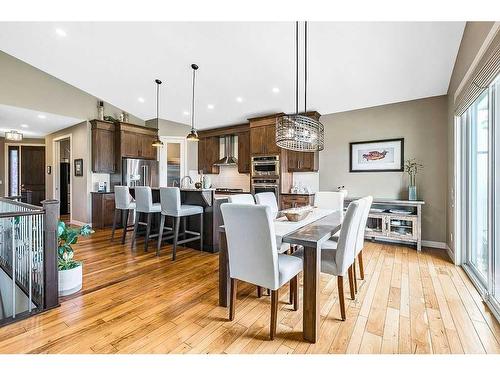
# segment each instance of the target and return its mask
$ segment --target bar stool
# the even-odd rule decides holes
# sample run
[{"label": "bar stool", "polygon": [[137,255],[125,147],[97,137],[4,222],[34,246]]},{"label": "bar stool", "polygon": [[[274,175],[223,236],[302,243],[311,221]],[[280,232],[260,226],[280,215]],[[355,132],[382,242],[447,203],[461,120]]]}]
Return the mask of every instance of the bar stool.
[{"label": "bar stool", "polygon": [[[133,235],[132,239],[131,248],[133,248],[135,242],[137,231],[139,225],[146,225],[146,235],[145,240],[144,251],[147,251],[151,228],[151,220],[152,214],[161,212],[161,207],[160,203],[152,203],[152,194],[150,186],[138,186],[134,188],[135,192],[136,210],[136,214]],[[139,218],[141,213],[146,214],[146,222],[140,222]]]},{"label": "bar stool", "polygon": [[129,187],[125,186],[115,186],[114,190],[115,202],[115,211],[113,221],[112,233],[111,242],[113,242],[117,221],[119,216],[123,216],[122,213],[124,213],[123,230],[122,239],[121,243],[124,245],[125,241],[126,234],[127,230],[135,225],[128,225],[129,214],[130,210],[135,210],[136,206],[135,202],[133,202],[133,199],[129,192]]},{"label": "bar stool", "polygon": [[[203,248],[203,216],[204,210],[202,206],[181,204],[180,191],[179,187],[161,187],[160,190],[161,214],[160,227],[157,248],[157,255],[159,255],[162,241],[165,221],[166,216],[172,217],[173,221],[173,234],[165,239],[173,238],[173,245],[172,260],[176,260],[176,251],[177,245],[197,240],[200,240],[200,252]],[[185,223],[181,235],[185,238],[178,242],[180,222],[180,219],[195,215],[200,215],[200,232],[187,231]],[[186,238],[186,234],[194,235],[194,237]]]}]

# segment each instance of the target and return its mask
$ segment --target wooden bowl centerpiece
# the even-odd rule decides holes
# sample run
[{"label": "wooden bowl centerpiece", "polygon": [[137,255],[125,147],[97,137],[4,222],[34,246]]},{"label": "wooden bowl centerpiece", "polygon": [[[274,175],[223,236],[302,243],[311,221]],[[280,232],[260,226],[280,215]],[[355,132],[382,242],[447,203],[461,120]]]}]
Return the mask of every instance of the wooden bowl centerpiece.
[{"label": "wooden bowl centerpiece", "polygon": [[281,211],[282,214],[286,216],[287,220],[292,222],[296,222],[300,221],[304,219],[312,212],[313,208],[310,206],[306,206],[304,207],[292,208]]}]

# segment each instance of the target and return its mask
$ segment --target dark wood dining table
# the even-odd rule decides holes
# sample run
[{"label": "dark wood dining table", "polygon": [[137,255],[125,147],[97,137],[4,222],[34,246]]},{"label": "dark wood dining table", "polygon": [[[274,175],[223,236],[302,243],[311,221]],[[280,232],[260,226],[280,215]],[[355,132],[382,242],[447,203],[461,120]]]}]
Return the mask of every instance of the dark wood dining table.
[{"label": "dark wood dining table", "polygon": [[[314,343],[319,339],[320,308],[319,304],[320,296],[321,245],[333,235],[340,230],[342,219],[342,212],[338,211],[334,211],[312,222],[305,222],[303,226],[288,233],[284,234],[281,238],[282,242],[304,246],[303,285],[303,336],[306,341]],[[229,302],[230,284],[230,278],[226,237],[223,225],[220,229],[219,276],[219,305],[227,307]]]}]

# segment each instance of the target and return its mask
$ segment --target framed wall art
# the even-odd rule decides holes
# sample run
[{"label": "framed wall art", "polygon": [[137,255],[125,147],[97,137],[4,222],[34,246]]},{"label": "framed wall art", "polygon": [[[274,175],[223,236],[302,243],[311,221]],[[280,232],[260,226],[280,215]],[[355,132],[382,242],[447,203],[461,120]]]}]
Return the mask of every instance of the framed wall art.
[{"label": "framed wall art", "polygon": [[75,159],[74,162],[74,175],[78,177],[81,176],[83,176],[83,159]]},{"label": "framed wall art", "polygon": [[404,170],[404,138],[391,139],[359,142],[350,142],[350,172],[400,172]]}]

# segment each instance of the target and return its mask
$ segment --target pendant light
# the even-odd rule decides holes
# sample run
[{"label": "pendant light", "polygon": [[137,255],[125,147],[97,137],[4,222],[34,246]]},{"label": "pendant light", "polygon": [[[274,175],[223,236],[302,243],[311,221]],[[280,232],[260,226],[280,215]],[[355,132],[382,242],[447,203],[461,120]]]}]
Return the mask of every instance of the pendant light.
[{"label": "pendant light", "polygon": [[192,99],[191,120],[191,130],[189,134],[187,135],[186,139],[189,141],[199,141],[198,135],[196,130],[194,126],[195,112],[195,84],[196,72],[199,67],[195,64],[192,64],[191,67],[193,69],[192,84]]},{"label": "pendant light", "polygon": [[[296,22],[295,34],[296,44],[295,48],[296,56],[296,94],[295,92],[296,109],[295,114],[289,115],[285,115],[277,119],[276,124],[276,144],[281,148],[294,151],[309,152],[320,151],[324,149],[324,127],[322,123],[316,120],[298,112],[299,102],[299,55],[298,51],[299,45],[299,22]],[[304,113],[307,113],[307,21],[304,24]]]},{"label": "pendant light", "polygon": [[155,80],[155,81],[157,89],[156,92],[156,124],[157,134],[155,139],[152,144],[153,147],[161,147],[163,146],[163,142],[159,139],[158,130],[159,132],[159,89],[162,82],[158,79]]}]

